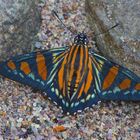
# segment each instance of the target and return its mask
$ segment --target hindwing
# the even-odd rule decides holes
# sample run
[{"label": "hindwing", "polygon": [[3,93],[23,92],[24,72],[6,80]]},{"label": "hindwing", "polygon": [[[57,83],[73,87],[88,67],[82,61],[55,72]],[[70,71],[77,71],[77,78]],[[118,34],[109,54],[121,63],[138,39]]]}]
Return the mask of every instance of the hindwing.
[{"label": "hindwing", "polygon": [[94,62],[97,63],[98,73],[99,73],[98,76],[101,81],[100,86],[100,92],[99,90],[100,98],[103,100],[123,100],[132,101],[136,101],[140,99],[140,78],[135,74],[126,68],[123,67],[111,61],[110,61],[103,57],[93,52],[91,52],[91,54],[92,58],[96,61]]}]

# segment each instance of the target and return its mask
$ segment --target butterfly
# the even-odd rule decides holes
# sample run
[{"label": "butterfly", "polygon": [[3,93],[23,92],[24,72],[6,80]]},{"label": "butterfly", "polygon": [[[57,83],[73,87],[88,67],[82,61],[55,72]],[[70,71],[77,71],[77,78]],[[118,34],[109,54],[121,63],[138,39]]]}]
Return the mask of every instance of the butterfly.
[{"label": "butterfly", "polygon": [[8,78],[23,84],[28,85],[34,88],[41,90],[43,95],[48,97],[59,106],[61,107],[64,113],[74,114],[75,112],[84,110],[86,108],[99,104],[97,103],[103,100],[115,100],[136,101],[140,101],[140,78],[135,74],[129,70],[113,62],[94,52],[93,49],[89,48],[89,42],[88,38],[86,34],[82,32],[75,36],[73,45],[60,48],[55,48],[53,49],[34,52],[17,56],[14,57],[4,62],[0,62],[0,74]]}]

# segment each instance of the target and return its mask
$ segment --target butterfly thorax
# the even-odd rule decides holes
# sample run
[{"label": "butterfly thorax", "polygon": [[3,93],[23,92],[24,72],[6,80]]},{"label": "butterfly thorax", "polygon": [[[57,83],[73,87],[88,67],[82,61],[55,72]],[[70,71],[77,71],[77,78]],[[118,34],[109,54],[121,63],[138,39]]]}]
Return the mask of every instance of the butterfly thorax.
[{"label": "butterfly thorax", "polygon": [[78,45],[87,45],[89,43],[88,38],[86,34],[82,32],[83,33],[79,33],[74,39],[74,43]]}]

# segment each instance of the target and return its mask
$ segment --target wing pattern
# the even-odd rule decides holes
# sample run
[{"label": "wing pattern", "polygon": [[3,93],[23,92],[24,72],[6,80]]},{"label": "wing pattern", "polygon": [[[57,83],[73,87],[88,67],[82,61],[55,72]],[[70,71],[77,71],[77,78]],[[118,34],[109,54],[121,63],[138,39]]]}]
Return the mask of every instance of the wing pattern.
[{"label": "wing pattern", "polygon": [[100,96],[102,100],[120,100],[135,101],[139,101],[140,99],[140,78],[135,74],[126,68],[123,67],[115,63],[110,61],[103,57],[93,52],[91,52],[92,57],[101,67],[101,69],[98,69],[99,73],[99,79],[101,80],[100,91]]},{"label": "wing pattern", "polygon": [[[8,78],[23,84],[31,86],[31,87],[39,89],[39,90],[43,90],[46,85],[46,83],[51,77],[55,72],[54,71],[54,67],[56,68],[55,70],[57,70],[57,66],[58,68],[64,56],[67,51],[67,47],[64,48],[54,49],[47,51],[42,51],[34,52],[27,54],[17,56],[12,58],[5,62],[1,62],[0,65],[0,74]],[[53,73],[52,71],[53,69]]]},{"label": "wing pattern", "polygon": [[53,49],[46,51],[42,51],[34,52],[27,54],[17,56],[12,58],[7,61],[0,63],[0,74],[8,78],[23,84],[28,85],[34,88],[41,90],[45,96],[49,97],[53,102],[62,107],[63,111],[72,114],[78,111],[81,111],[96,104],[100,101],[105,100],[115,100],[140,101],[140,78],[129,70],[115,63],[110,61],[103,57],[95,53],[91,50],[84,44],[86,40],[87,42],[86,36],[81,33],[76,39],[76,43],[69,48],[68,47]]},{"label": "wing pattern", "polygon": [[55,68],[57,71],[55,69],[55,73],[53,77],[51,73],[50,75],[51,77],[49,81],[48,80],[44,90],[49,97],[59,105],[62,107],[64,113],[68,112],[72,114],[78,111],[82,111],[84,109],[93,105],[97,104],[100,100],[97,94],[96,88],[95,87],[96,79],[93,75],[94,71],[93,67],[92,60],[88,55],[88,48],[84,48],[83,46],[79,47],[75,46],[72,46],[69,52],[65,55],[63,60],[59,67]]}]

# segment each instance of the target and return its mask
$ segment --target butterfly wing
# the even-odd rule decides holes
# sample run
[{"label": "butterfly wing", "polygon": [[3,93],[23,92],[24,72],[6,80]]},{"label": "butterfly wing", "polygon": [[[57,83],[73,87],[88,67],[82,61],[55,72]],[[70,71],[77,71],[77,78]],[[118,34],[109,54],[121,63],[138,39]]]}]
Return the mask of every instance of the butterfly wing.
[{"label": "butterfly wing", "polygon": [[[69,53],[67,47],[64,48],[54,49],[47,51],[40,51],[18,56],[11,59],[5,62],[0,62],[0,74],[8,78],[21,83],[44,91],[44,95],[49,97],[57,104],[62,107],[63,111],[72,114],[78,110],[82,110],[86,108],[96,104],[101,100],[140,100],[140,78],[130,71],[129,70],[118,65],[91,51],[90,50],[89,55],[86,56],[88,59],[87,63],[84,61],[85,57],[81,52],[87,52],[88,55],[88,50],[84,51],[81,47],[81,51],[82,50],[75,60],[79,60],[74,64],[79,65],[80,60],[82,60],[81,63],[83,65],[81,68],[85,65],[87,66],[84,69],[83,73],[75,72],[80,74],[82,78],[78,84],[76,90],[72,91],[73,92],[69,91],[68,76],[68,69],[67,60]],[[77,74],[72,76],[72,82],[77,78]],[[74,47],[73,51],[77,49]],[[71,54],[71,58],[74,56]]]},{"label": "butterfly wing", "polygon": [[[0,65],[0,75],[2,75],[8,78],[23,84],[28,85],[39,90],[44,91],[43,94],[48,97],[52,99],[53,102],[62,107],[62,108],[64,112],[68,112],[71,114],[79,110],[83,110],[85,108],[94,104],[97,104],[98,100],[98,96],[94,96],[96,95],[91,92],[94,90],[94,87],[89,85],[94,85],[94,79],[92,76],[91,78],[93,71],[91,60],[88,64],[88,68],[86,72],[84,72],[84,74],[83,78],[79,84],[78,89],[75,94],[74,98],[71,99],[70,95],[68,94],[67,71],[68,70],[67,65],[67,59],[69,52],[67,48],[61,48],[57,49],[54,49],[47,51],[32,52],[32,53],[21,55],[14,57],[5,62],[1,62]],[[70,55],[73,57],[73,54]],[[74,52],[75,48],[73,48]]]},{"label": "butterfly wing", "polygon": [[[58,61],[57,63],[59,63],[59,65],[56,64],[56,66],[55,64],[52,70],[49,78],[44,87],[44,92],[45,90],[44,94],[48,96],[52,99],[55,104],[59,105],[59,107],[61,107],[63,111],[64,112],[68,112],[68,99],[66,95],[65,97],[65,94],[61,88],[61,86],[66,89],[66,85],[64,85],[64,80],[66,75],[65,71],[66,69],[64,70],[64,64],[66,62],[66,58],[68,54],[68,53],[63,57],[64,58],[60,60],[61,62]],[[64,74],[59,74],[60,72],[62,68],[63,70],[61,73],[62,73]]]},{"label": "butterfly wing", "polygon": [[98,78],[92,74],[96,73],[91,59],[88,54],[88,48],[84,46],[80,46],[74,45],[75,46],[71,46],[69,53],[66,55],[62,62],[60,67],[54,77],[52,77],[52,81],[49,82],[54,84],[53,85],[49,85],[46,89],[47,90],[51,90],[47,92],[51,94],[50,96],[53,96],[52,92],[56,92],[60,99],[61,97],[62,103],[62,108],[64,113],[69,112],[70,114],[74,114],[75,112],[84,110],[84,109],[96,104],[100,101],[99,97],[97,93],[98,93],[95,86],[98,82],[96,79]]},{"label": "butterfly wing", "polygon": [[100,84],[98,86],[100,90],[98,93],[99,93],[100,97],[100,99],[105,100],[118,100],[135,101],[139,101],[140,99],[140,78],[135,74],[126,68],[123,67],[115,63],[110,61],[103,57],[91,51],[90,54],[92,58],[94,65],[96,65],[97,70],[98,72],[98,76],[100,80]]},{"label": "butterfly wing", "polygon": [[95,78],[94,73],[96,73],[96,72],[93,65],[91,58],[89,56],[88,60],[89,58],[88,62],[87,69],[84,73],[84,75],[80,82],[78,86],[78,89],[76,90],[74,98],[72,98],[70,108],[69,106],[69,111],[72,115],[75,112],[81,112],[83,110],[98,104],[100,100],[100,98],[98,94],[98,89],[96,88],[96,84],[99,82],[96,80],[96,76]]},{"label": "butterfly wing", "polygon": [[[35,88],[45,92],[44,94],[51,98],[53,101],[57,102],[60,106],[62,105],[59,98],[57,96],[55,92],[51,92],[53,91],[48,89],[45,87],[49,87],[50,88],[53,84],[51,80],[53,78],[54,78],[56,73],[59,68],[60,67],[65,55],[66,55],[68,47],[64,47],[66,48],[50,49],[52,50],[34,52],[27,54],[17,56],[12,58],[7,61],[3,62],[0,63],[0,75],[2,75],[10,79],[18,82],[23,84],[31,86],[33,88]],[[45,93],[50,92],[47,94]],[[57,81],[57,79],[54,80]]]}]

